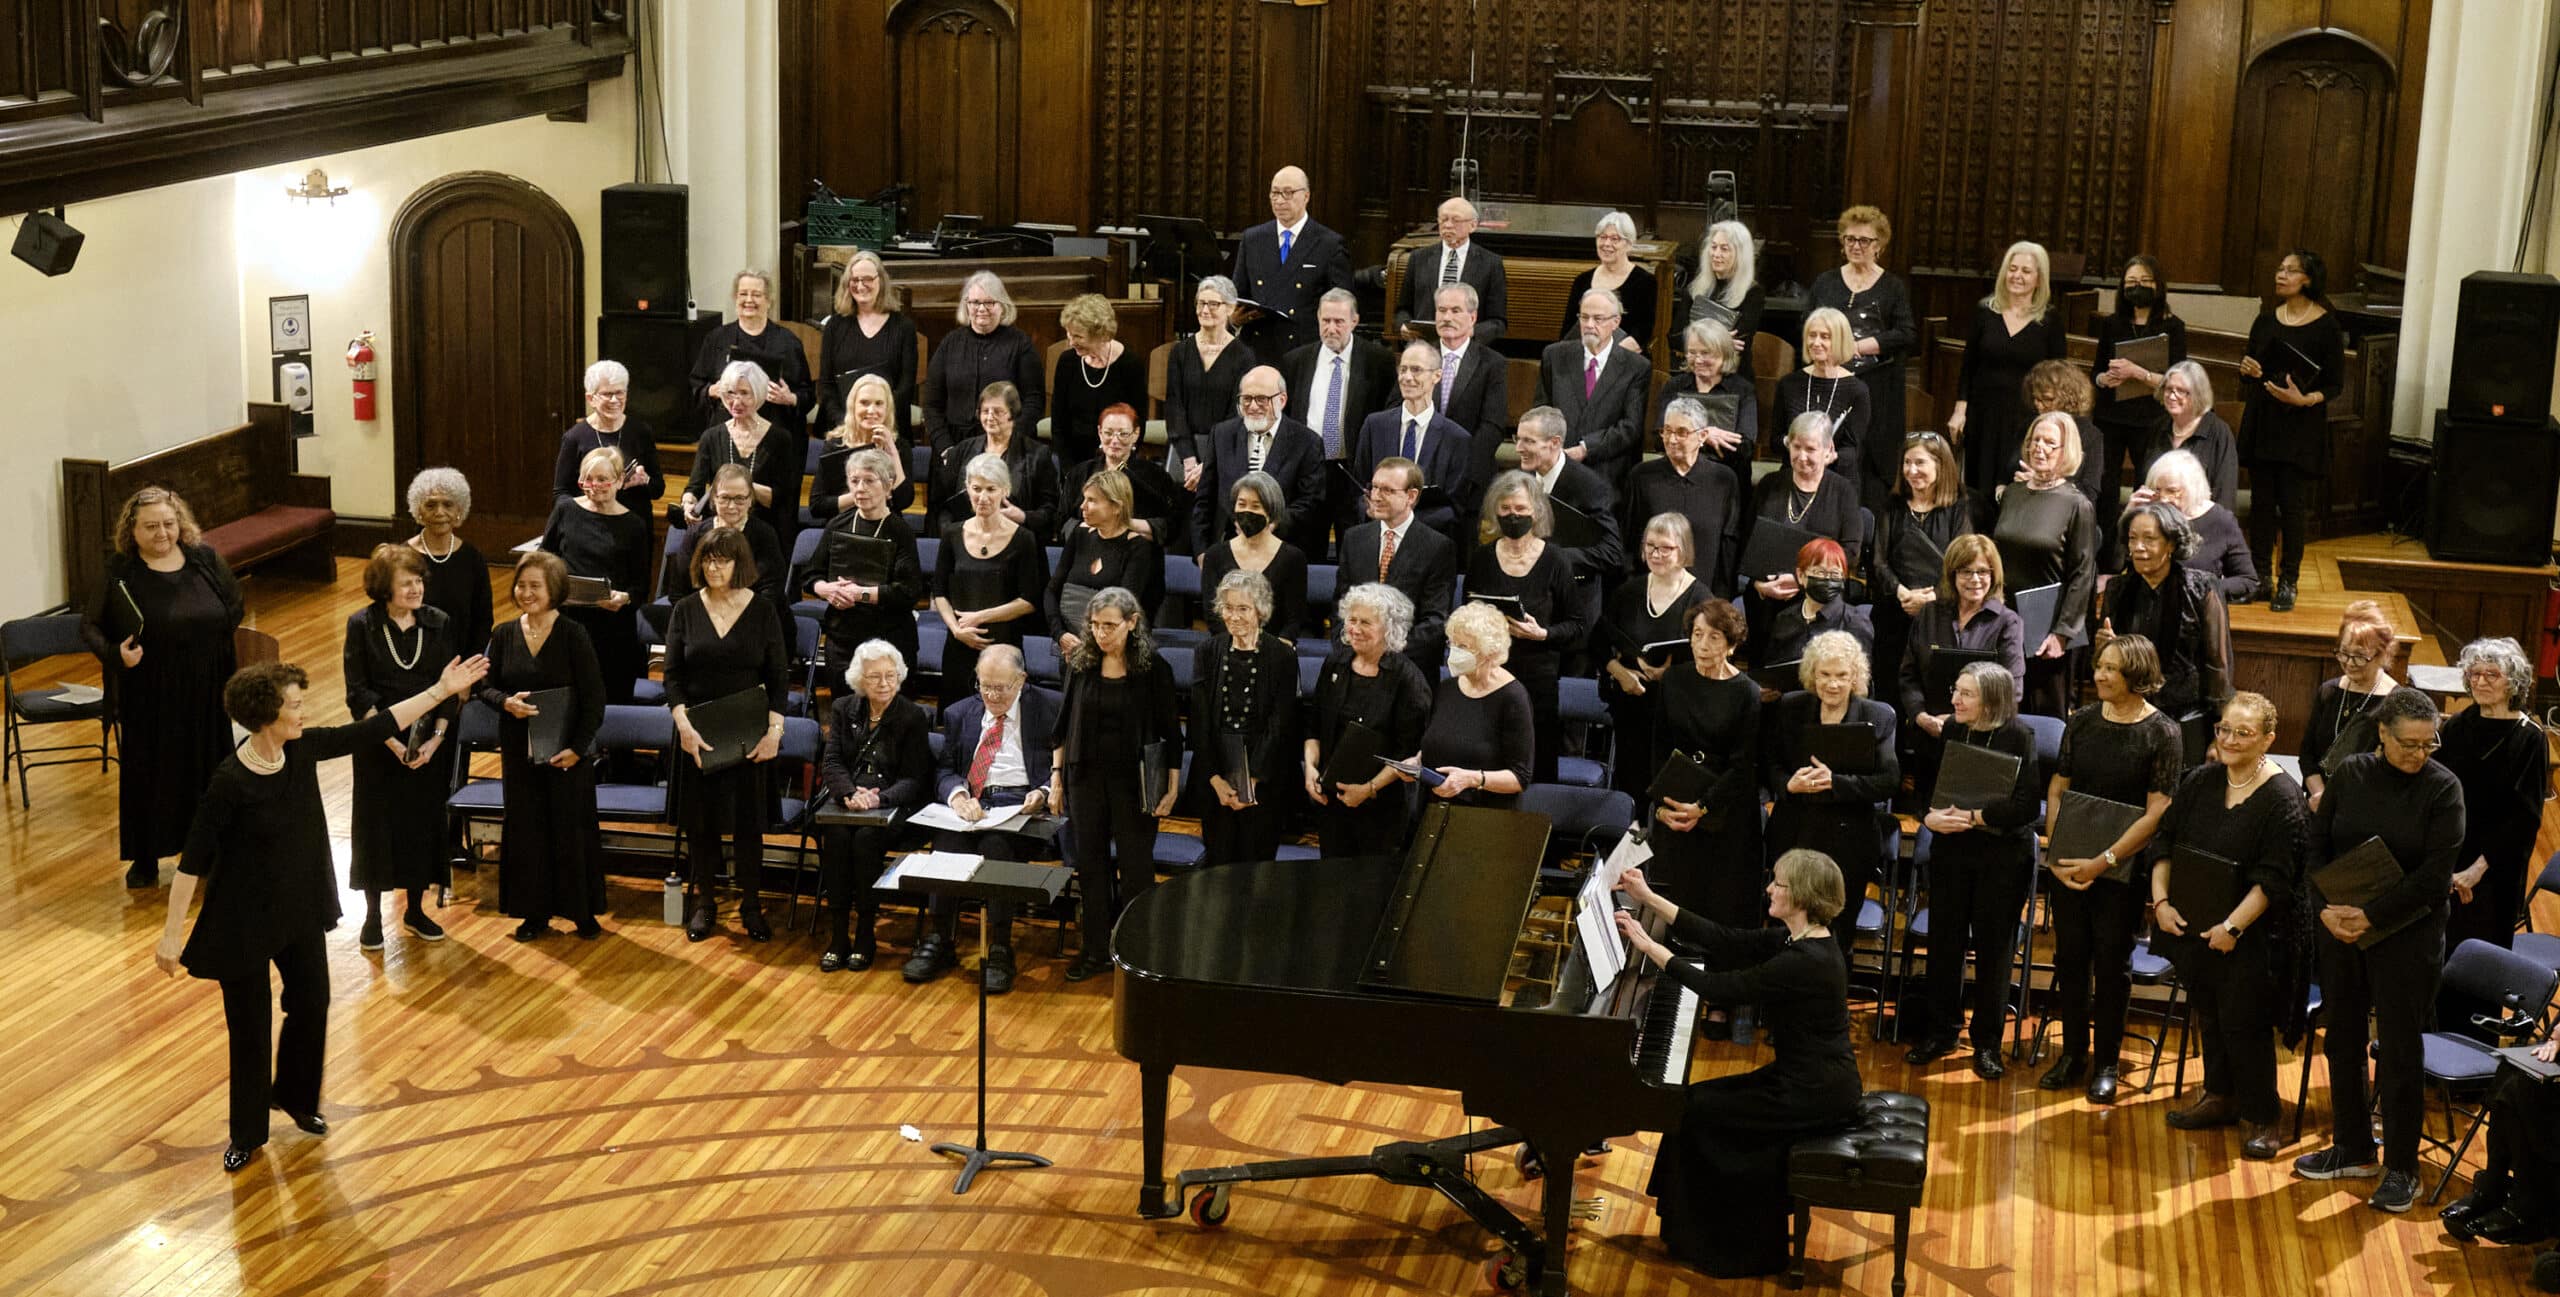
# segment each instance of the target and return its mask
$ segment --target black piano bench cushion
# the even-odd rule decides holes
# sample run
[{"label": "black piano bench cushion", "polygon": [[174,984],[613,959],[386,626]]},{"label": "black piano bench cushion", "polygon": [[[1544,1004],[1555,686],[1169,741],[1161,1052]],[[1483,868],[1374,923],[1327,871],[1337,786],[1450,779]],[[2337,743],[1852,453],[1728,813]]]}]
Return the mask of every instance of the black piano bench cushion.
[{"label": "black piano bench cushion", "polygon": [[1862,1096],[1858,1116],[1843,1130],[1795,1141],[1789,1154],[1789,1189],[1796,1205],[1788,1288],[1802,1288],[1812,1208],[1893,1214],[1896,1225],[1893,1293],[1898,1297],[1904,1292],[1910,1211],[1922,1200],[1928,1161],[1929,1106],[1923,1098],[1901,1092],[1871,1092]]}]

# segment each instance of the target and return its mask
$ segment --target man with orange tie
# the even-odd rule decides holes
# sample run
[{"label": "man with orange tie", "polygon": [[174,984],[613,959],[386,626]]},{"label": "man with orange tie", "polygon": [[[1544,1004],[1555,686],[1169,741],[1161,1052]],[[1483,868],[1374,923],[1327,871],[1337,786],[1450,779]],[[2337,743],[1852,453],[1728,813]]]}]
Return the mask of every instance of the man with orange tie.
[{"label": "man with orange tie", "polygon": [[1379,461],[1371,472],[1367,506],[1370,518],[1343,536],[1339,574],[1344,588],[1377,580],[1404,593],[1414,606],[1414,619],[1405,655],[1430,678],[1436,677],[1446,647],[1445,623],[1453,605],[1457,570],[1457,548],[1447,537],[1419,523],[1415,511],[1425,480],[1421,468],[1411,460],[1394,455]]}]

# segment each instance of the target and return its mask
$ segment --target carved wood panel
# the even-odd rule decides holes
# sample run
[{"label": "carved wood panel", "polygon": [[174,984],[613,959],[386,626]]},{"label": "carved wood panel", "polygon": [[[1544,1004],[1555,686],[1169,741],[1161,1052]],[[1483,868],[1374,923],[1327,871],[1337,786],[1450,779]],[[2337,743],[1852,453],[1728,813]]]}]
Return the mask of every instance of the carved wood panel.
[{"label": "carved wood panel", "polygon": [[2355,282],[2358,262],[2375,258],[2376,196],[2386,170],[2392,72],[2368,46],[2334,36],[2315,36],[2280,45],[2258,58],[2242,79],[2235,135],[2230,223],[2223,241],[2225,282],[2239,292],[2266,292],[2276,265],[2293,246],[2313,248],[2326,261],[2333,293]]},{"label": "carved wood panel", "polygon": [[916,188],[909,202],[914,224],[929,225],[944,213],[973,214],[996,226],[1016,220],[1020,34],[1008,12],[992,0],[923,0],[893,14],[890,48],[895,74],[899,177]]},{"label": "carved wood panel", "polygon": [[1098,219],[1119,222],[1147,213],[1195,216],[1222,230],[1233,230],[1269,215],[1256,162],[1256,0],[1102,0],[1098,7],[1096,123]]}]

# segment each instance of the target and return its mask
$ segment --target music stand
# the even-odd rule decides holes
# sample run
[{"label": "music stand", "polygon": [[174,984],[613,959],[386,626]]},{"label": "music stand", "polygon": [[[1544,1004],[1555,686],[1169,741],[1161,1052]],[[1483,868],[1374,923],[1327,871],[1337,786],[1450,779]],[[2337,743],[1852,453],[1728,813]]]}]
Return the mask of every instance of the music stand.
[{"label": "music stand", "polygon": [[[900,876],[899,889],[924,895],[974,899],[983,905],[995,903],[1042,904],[1054,902],[1063,891],[1070,871],[1062,867],[980,858],[976,866],[964,877]],[[984,971],[993,925],[982,920],[980,929],[981,973],[978,980],[977,1129],[975,1144],[936,1142],[930,1151],[964,1158],[953,1189],[954,1195],[966,1193],[978,1172],[1008,1163],[1044,1168],[1054,1164],[1048,1159],[1032,1153],[989,1150],[986,1133],[986,1095],[988,999]]]},{"label": "music stand", "polygon": [[1176,282],[1188,293],[1201,278],[1220,273],[1219,247],[1215,233],[1204,221],[1190,217],[1140,214],[1133,221],[1148,234],[1142,263],[1151,277]]}]

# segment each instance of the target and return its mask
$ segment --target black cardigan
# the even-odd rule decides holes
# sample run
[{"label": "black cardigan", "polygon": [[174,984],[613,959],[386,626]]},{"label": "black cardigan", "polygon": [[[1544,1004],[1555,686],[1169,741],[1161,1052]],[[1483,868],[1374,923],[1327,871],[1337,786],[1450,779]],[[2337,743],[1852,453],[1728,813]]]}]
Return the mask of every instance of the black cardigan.
[{"label": "black cardigan", "polygon": [[2199,713],[2216,714],[2232,693],[2231,674],[2232,652],[2227,615],[2216,574],[2174,562],[2157,591],[2129,569],[2110,580],[2101,600],[2100,615],[2118,635],[2144,632],[2156,610],[2163,633],[2151,636],[2160,659],[2164,683],[2151,699],[2154,706],[2174,719],[2184,720]]},{"label": "black cardigan", "polygon": [[[1249,756],[1257,778],[1277,790],[1296,786],[1300,781],[1286,777],[1297,766],[1298,668],[1294,644],[1265,631],[1253,649],[1258,668],[1257,689],[1249,709],[1262,728],[1246,732]],[[1219,701],[1234,641],[1221,628],[1195,650],[1195,679],[1191,701],[1191,735],[1195,774],[1203,780],[1212,773],[1227,776],[1232,786],[1235,772],[1224,770],[1216,741],[1221,732]]]},{"label": "black cardigan", "polygon": [[916,808],[932,800],[936,770],[930,743],[931,720],[921,705],[906,697],[893,698],[876,729],[869,724],[870,702],[859,693],[847,693],[833,701],[831,723],[821,759],[820,777],[824,787],[842,802],[860,788],[878,789],[882,807]]}]

